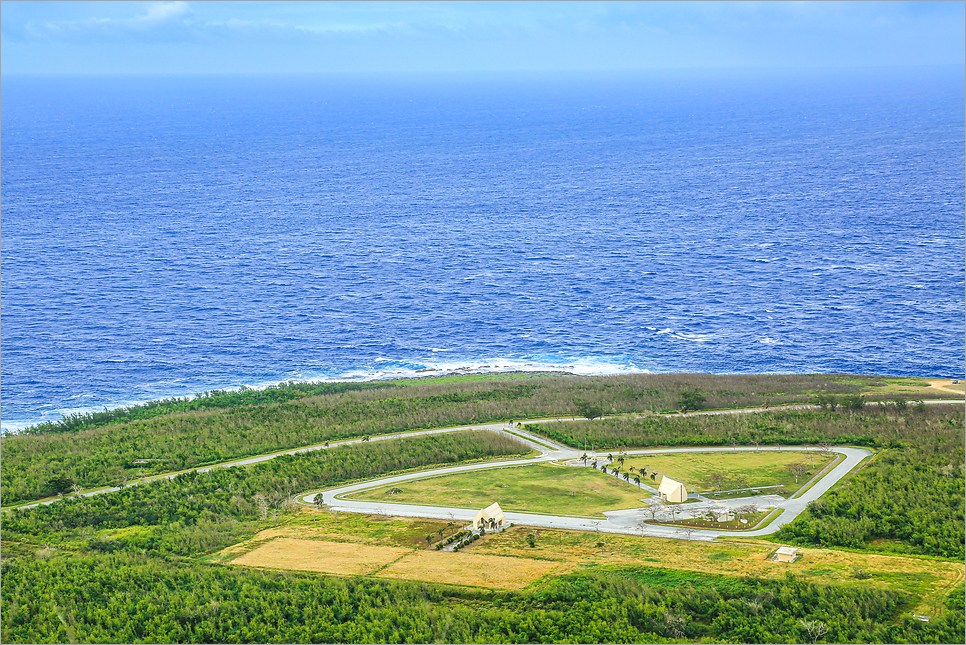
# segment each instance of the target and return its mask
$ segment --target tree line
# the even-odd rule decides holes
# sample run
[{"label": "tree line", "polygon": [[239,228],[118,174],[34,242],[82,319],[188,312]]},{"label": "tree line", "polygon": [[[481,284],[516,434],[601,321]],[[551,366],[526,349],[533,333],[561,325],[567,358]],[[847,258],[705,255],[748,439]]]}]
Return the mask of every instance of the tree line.
[{"label": "tree line", "polygon": [[354,383],[302,383],[291,381],[254,389],[243,386],[237,390],[210,390],[191,396],[166,398],[134,405],[83,413],[71,413],[58,420],[45,422],[27,428],[22,432],[29,435],[51,433],[73,432],[125,421],[148,419],[173,413],[286,402],[294,399],[353,391],[392,387],[390,383],[376,382]]},{"label": "tree line", "polygon": [[949,463],[950,459],[915,448],[885,450],[872,464],[851,478],[847,485],[831,492],[809,504],[807,513],[781,528],[774,538],[782,541],[803,546],[814,545],[883,550],[929,555],[961,560],[965,557],[964,504],[964,489],[966,481],[961,463]]},{"label": "tree line", "polygon": [[728,376],[689,374],[665,374],[604,377],[558,377],[458,383],[413,381],[388,383],[290,384],[258,391],[212,392],[190,399],[172,399],[126,409],[78,416],[0,439],[5,464],[0,474],[0,491],[4,505],[39,499],[56,492],[48,484],[62,477],[84,488],[120,484],[146,473],[166,472],[319,443],[401,431],[553,415],[616,414],[676,409],[682,392],[698,393],[709,407],[733,407],[810,401],[818,391],[845,395],[882,382],[880,378],[825,375],[762,375]]},{"label": "tree line", "polygon": [[[236,543],[288,509],[292,495],[327,486],[420,467],[523,454],[528,450],[516,441],[485,431],[470,431],[347,446],[286,456],[244,467],[219,468],[203,473],[192,472],[91,497],[72,497],[53,504],[7,511],[3,518],[3,540],[71,546],[84,550],[146,553],[159,556],[195,556]],[[119,537],[105,537],[114,530],[140,526],[138,531],[125,532]]]},{"label": "tree line", "polygon": [[683,417],[649,415],[613,417],[589,421],[574,421],[526,425],[528,430],[579,449],[606,450],[663,446],[806,445],[817,446],[824,443],[878,447],[927,444],[938,442],[953,448],[959,439],[964,415],[962,406],[927,406],[921,410],[912,409],[899,413],[892,407],[884,406],[868,407],[861,413],[832,412],[815,410],[781,410],[739,415],[707,415]]},{"label": "tree line", "polygon": [[962,599],[954,597],[943,616],[930,623],[895,619],[908,600],[896,593],[867,588],[821,586],[791,577],[777,580],[728,579],[693,573],[677,580],[674,572],[643,568],[574,573],[552,579],[533,591],[503,593],[361,577],[341,578],[302,573],[252,570],[193,562],[173,563],[133,554],[65,555],[34,559],[22,558],[2,563],[2,640],[6,643],[51,642],[263,642],[485,642],[504,643],[561,642],[766,642],[961,643],[963,616]]}]

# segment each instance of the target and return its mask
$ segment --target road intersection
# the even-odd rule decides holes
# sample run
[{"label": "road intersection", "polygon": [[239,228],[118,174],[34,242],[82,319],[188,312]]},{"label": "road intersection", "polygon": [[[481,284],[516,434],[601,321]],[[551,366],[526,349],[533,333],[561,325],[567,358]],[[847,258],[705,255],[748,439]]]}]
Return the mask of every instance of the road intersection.
[{"label": "road intersection", "polygon": [[[475,471],[526,466],[550,462],[560,463],[577,460],[585,453],[589,460],[606,460],[606,454],[577,450],[508,424],[496,423],[443,429],[448,432],[472,429],[492,431],[510,437],[540,452],[536,457],[437,468],[432,470],[378,478],[300,496],[299,503],[324,505],[332,511],[428,518],[470,522],[479,509],[408,504],[394,504],[345,498],[350,494],[370,489],[411,481]],[[642,522],[647,504],[639,508],[604,513],[599,519],[594,518],[519,512],[505,512],[508,522],[526,526],[692,539],[709,541],[721,536],[753,537],[771,534],[800,515],[811,501],[819,498],[873,452],[861,448],[831,447],[829,451],[842,455],[843,459],[825,472],[819,474],[818,480],[798,497],[787,499],[774,495],[755,498],[758,505],[774,507],[780,514],[763,528],[743,531],[696,529],[686,530],[679,526],[666,526]],[[656,454],[706,452],[747,452],[766,451],[807,452],[810,448],[792,447],[728,447],[664,448],[624,451],[625,456]],[[724,500],[715,503],[724,506],[734,505],[735,501]],[[561,421],[565,419],[546,419],[528,424]],[[652,494],[644,486],[641,491],[646,495]]]}]

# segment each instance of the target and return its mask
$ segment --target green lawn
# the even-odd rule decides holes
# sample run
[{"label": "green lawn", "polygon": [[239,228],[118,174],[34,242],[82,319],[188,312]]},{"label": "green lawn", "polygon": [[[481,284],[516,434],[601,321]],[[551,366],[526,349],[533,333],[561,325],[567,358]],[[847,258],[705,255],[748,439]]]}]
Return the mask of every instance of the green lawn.
[{"label": "green lawn", "polygon": [[[750,453],[712,452],[681,454],[666,454],[626,457],[622,471],[631,467],[638,469],[645,466],[684,484],[689,491],[693,488],[700,492],[714,489],[709,480],[709,473],[720,472],[725,474],[729,482],[735,483],[736,477],[742,477],[746,482],[742,487],[783,485],[789,493],[794,492],[836,456],[812,451],[807,454],[798,451],[776,452],[767,451]],[[788,470],[789,466],[798,463],[808,463],[808,472],[796,482],[794,475]],[[641,481],[654,485],[649,476]],[[739,487],[726,484],[725,489]]]},{"label": "green lawn", "polygon": [[[640,498],[649,497],[648,493],[631,484],[588,468],[556,466],[545,463],[531,466],[496,469],[433,478],[367,490],[348,496],[354,499],[361,499],[392,503],[408,503],[483,508],[496,501],[506,510],[567,515],[598,516],[602,511],[641,507],[645,505]],[[389,494],[395,488],[402,492]]]}]

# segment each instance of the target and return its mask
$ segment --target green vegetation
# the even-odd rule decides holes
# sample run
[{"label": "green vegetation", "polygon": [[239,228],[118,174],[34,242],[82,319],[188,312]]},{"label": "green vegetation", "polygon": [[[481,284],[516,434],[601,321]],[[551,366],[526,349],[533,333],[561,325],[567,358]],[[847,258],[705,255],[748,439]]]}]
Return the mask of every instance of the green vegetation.
[{"label": "green vegetation", "polygon": [[[318,390],[289,384],[264,393],[216,393],[193,401],[173,400],[107,416],[92,416],[2,439],[4,504],[60,493],[66,496],[51,505],[6,511],[2,517],[0,642],[44,642],[934,642],[961,643],[964,625],[963,588],[948,590],[963,570],[963,407],[847,408],[849,395],[910,400],[927,397],[912,380],[835,376],[771,376],[637,375],[605,378],[554,377],[420,381]],[[848,546],[855,551],[813,549],[788,578],[763,557],[773,544],[714,544],[576,532],[516,528],[467,543],[458,554],[437,554],[432,545],[462,528],[453,523],[333,513],[291,506],[292,495],[387,473],[527,453],[522,445],[492,433],[472,431],[345,446],[273,459],[253,466],[190,473],[91,497],[70,496],[78,484],[87,487],[133,479],[136,473],[165,471],[347,438],[433,427],[577,413],[577,401],[598,407],[608,416],[674,409],[682,392],[700,392],[708,408],[808,402],[823,394],[838,397],[835,411],[779,411],[742,416],[613,418],[536,427],[554,440],[612,450],[624,445],[730,445],[734,443],[853,443],[879,447],[879,455],[779,534],[786,542]],[[520,592],[378,579],[371,575],[339,576],[251,569],[223,563],[294,528],[301,539],[399,547],[411,554],[473,559],[474,554],[526,558],[570,573],[545,576]],[[487,505],[502,491],[531,495],[521,505],[547,504],[550,511],[572,513],[582,494],[572,483],[582,481],[587,493],[640,495],[633,486],[589,469],[548,467],[495,470],[472,486]],[[867,554],[876,550],[924,554],[956,561]],[[399,484],[388,501],[402,501],[416,482]],[[926,624],[908,616],[927,609],[933,619]],[[134,459],[157,459],[138,469]],[[434,493],[428,484],[419,501]]]},{"label": "green vegetation", "polygon": [[901,414],[887,408],[868,408],[860,414],[835,413],[806,410],[781,410],[739,415],[705,415],[689,417],[666,417],[656,416],[608,418],[590,422],[565,422],[527,425],[529,431],[572,446],[592,448],[599,451],[662,446],[798,445],[819,447],[822,443],[876,447],[938,442],[944,445],[960,437],[964,419],[962,406],[928,406],[923,412],[911,410]]},{"label": "green vegetation", "polygon": [[944,455],[913,449],[900,450],[894,449],[881,453],[871,465],[857,474],[845,485],[810,504],[807,513],[782,528],[776,535],[776,539],[799,545],[826,545],[938,556],[959,559],[964,558],[964,488],[966,482],[962,465],[962,453]]},{"label": "green vegetation", "polygon": [[700,640],[718,642],[960,642],[962,618],[961,602],[933,623],[894,620],[907,599],[894,593],[864,589],[820,586],[791,578],[773,581],[736,579],[639,567],[572,574],[552,579],[532,592],[501,593],[442,587],[430,584],[239,569],[196,563],[171,563],[129,554],[89,556],[60,555],[37,559],[21,559],[3,563],[3,578],[18,582],[3,585],[3,642],[505,642],[675,642]]},{"label": "green vegetation", "polygon": [[[820,471],[833,457],[829,454],[816,451],[808,455],[798,452],[712,452],[677,454],[673,453],[627,457],[625,466],[634,471],[658,472],[699,491],[739,489],[769,486],[782,486],[789,492],[794,492],[804,479],[796,483],[791,467],[802,464],[806,467],[804,478]],[[648,476],[644,481],[654,484]]]},{"label": "green vegetation", "polygon": [[592,420],[601,417],[603,414],[603,408],[598,405],[592,404],[586,401],[577,401],[575,405],[578,415],[587,419]]},{"label": "green vegetation", "polygon": [[[332,441],[419,429],[558,415],[577,415],[577,400],[611,415],[676,409],[680,392],[700,392],[709,409],[810,402],[819,393],[846,395],[896,386],[882,378],[827,375],[760,375],[642,374],[610,377],[549,377],[520,379],[480,377],[469,380],[444,379],[360,384],[289,384],[259,391],[211,392],[192,399],[174,399],[121,410],[70,417],[61,423],[46,424],[0,439],[4,460],[0,483],[4,506],[55,495],[51,482],[62,476],[83,488],[122,484],[144,474],[181,471],[192,467]],[[956,396],[937,391],[917,395],[919,399]]]},{"label": "green vegetation", "polygon": [[175,413],[287,402],[295,399],[348,392],[391,387],[389,383],[372,382],[360,383],[298,383],[293,381],[274,385],[261,389],[251,389],[243,386],[237,391],[214,390],[191,396],[156,400],[137,405],[96,412],[71,414],[58,421],[45,422],[25,429],[23,434],[38,434],[68,432],[84,430],[120,422],[148,419]]},{"label": "green vegetation", "polygon": [[401,493],[390,494],[391,485],[356,493],[349,497],[397,503],[418,503],[476,508],[483,508],[497,501],[504,510],[570,515],[598,516],[602,511],[641,506],[640,498],[646,493],[631,484],[603,476],[597,471],[590,469],[538,464],[529,466],[470,472],[409,482],[401,485]]},{"label": "green vegetation", "polygon": [[698,391],[687,391],[681,393],[678,403],[678,407],[682,412],[686,412],[701,409],[706,402],[706,398]]},{"label": "green vegetation", "polygon": [[204,473],[193,472],[90,497],[74,497],[54,504],[8,511],[2,520],[4,544],[18,542],[36,549],[43,545],[102,552],[126,551],[159,556],[192,556],[214,551],[234,543],[291,509],[290,501],[293,494],[385,473],[435,465],[526,453],[524,446],[486,431],[471,431],[333,448],[329,450],[286,456],[248,467],[220,468]]}]

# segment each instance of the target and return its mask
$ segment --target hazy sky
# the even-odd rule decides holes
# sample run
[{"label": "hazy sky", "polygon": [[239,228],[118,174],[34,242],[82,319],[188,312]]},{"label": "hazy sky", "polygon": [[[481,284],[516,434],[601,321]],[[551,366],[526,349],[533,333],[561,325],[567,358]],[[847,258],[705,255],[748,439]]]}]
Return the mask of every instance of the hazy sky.
[{"label": "hazy sky", "polygon": [[0,3],[0,70],[4,73],[98,73],[427,72],[614,70],[669,68],[860,66],[943,64],[962,65],[966,49],[965,2],[608,2],[374,2],[5,2]]}]

